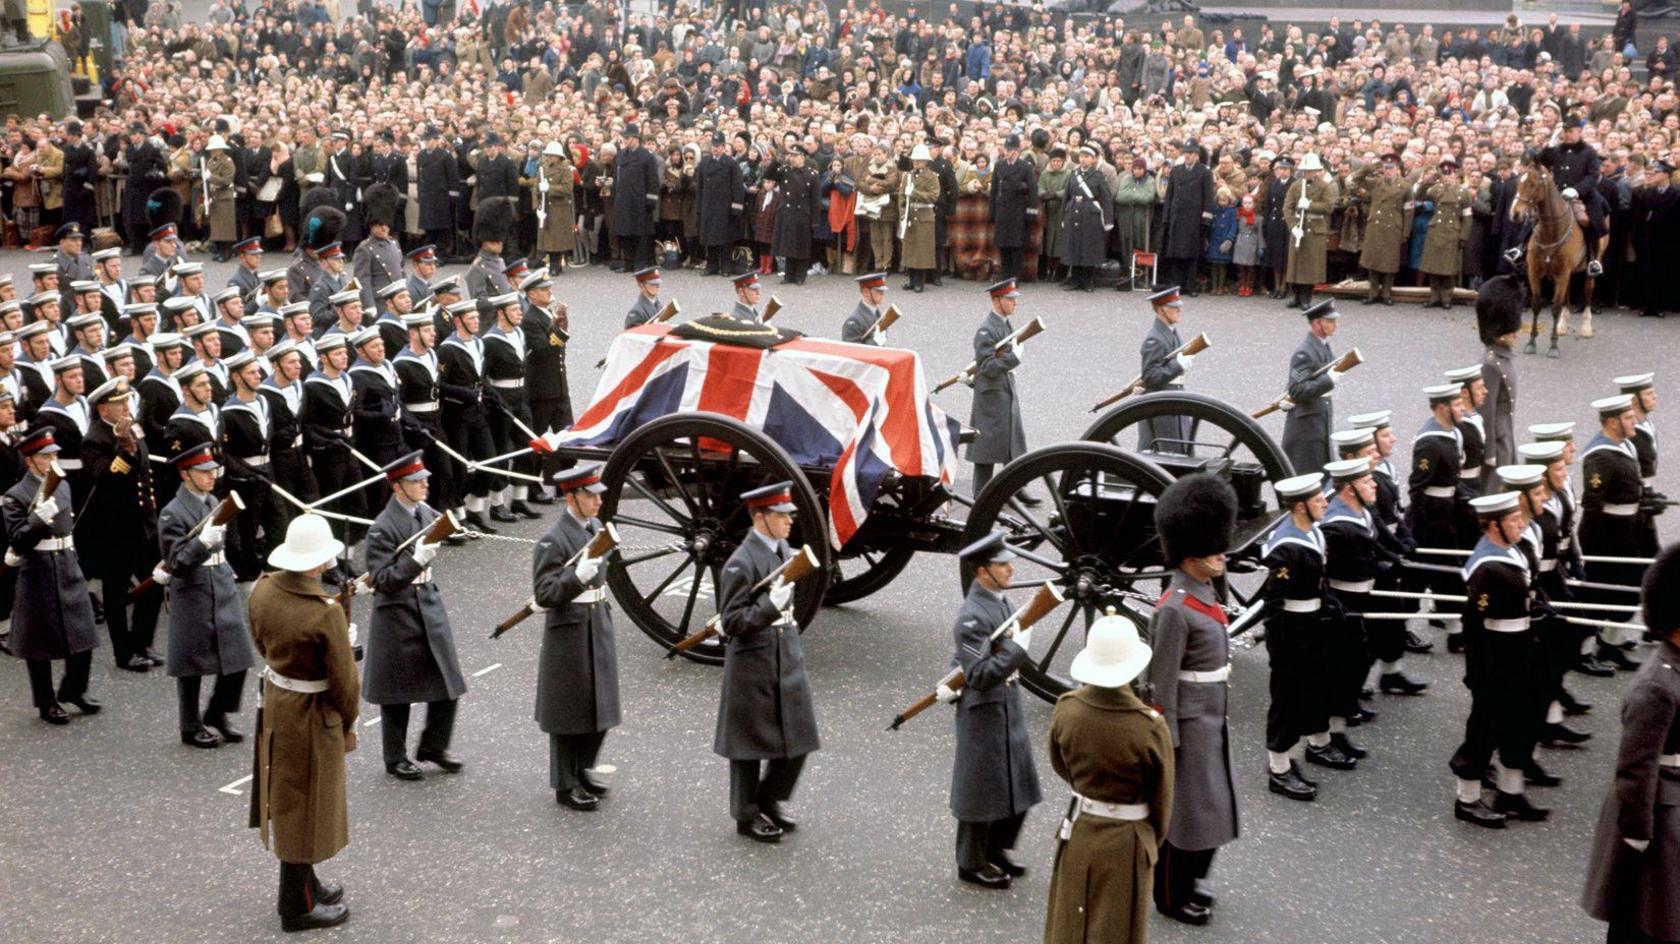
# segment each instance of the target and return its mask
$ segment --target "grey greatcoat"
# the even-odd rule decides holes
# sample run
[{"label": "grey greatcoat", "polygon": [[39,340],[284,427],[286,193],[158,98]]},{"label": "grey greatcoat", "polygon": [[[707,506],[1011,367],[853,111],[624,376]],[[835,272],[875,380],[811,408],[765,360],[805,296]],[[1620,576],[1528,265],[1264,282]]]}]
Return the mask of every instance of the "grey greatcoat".
[{"label": "grey greatcoat", "polygon": [[425,505],[418,507],[419,520],[394,495],[366,534],[366,569],[375,591],[366,644],[363,697],[373,704],[408,704],[458,699],[467,689],[459,666],[453,635],[438,586],[412,556],[413,543],[399,553],[394,549],[416,532],[429,529],[439,513]]},{"label": "grey greatcoat", "polygon": [[988,637],[1011,615],[1013,608],[1005,598],[984,588],[977,581],[971,584],[952,630],[955,650],[951,665],[962,667],[966,683],[955,706],[955,750],[949,806],[956,819],[963,822],[994,822],[1025,813],[1043,799],[1034,763],[1031,739],[1015,674],[1029,660],[1026,650],[1013,640],[1002,640],[994,647]]},{"label": "grey greatcoat", "polygon": [[186,534],[211,512],[219,501],[213,496],[199,497],[183,486],[159,514],[158,531],[162,563],[169,571],[167,672],[170,677],[226,675],[247,670],[257,664],[246,615],[246,601],[237,588],[232,567],[226,563],[223,547],[212,551],[196,538],[187,539]]},{"label": "grey greatcoat", "polygon": [[865,340],[865,335],[880,317],[874,310],[860,300],[856,307],[843,324],[841,338],[843,342],[872,344],[878,346],[882,343],[878,334]]},{"label": "grey greatcoat", "polygon": [[[1614,780],[1600,810],[1581,905],[1593,918],[1636,929],[1653,941],[1680,941],[1680,897],[1674,893],[1680,878],[1680,768],[1659,765],[1659,756],[1680,753],[1680,648],[1665,640],[1643,664],[1623,696],[1621,739]],[[1650,842],[1643,853],[1626,844],[1629,839]]]},{"label": "grey greatcoat", "polygon": [[1069,175],[1064,189],[1060,223],[1062,227],[1061,262],[1070,266],[1100,266],[1106,260],[1107,230],[1114,223],[1112,191],[1102,173],[1097,169],[1085,170],[1076,168]]},{"label": "grey greatcoat", "polygon": [[[1184,384],[1177,382],[1185,370],[1171,354],[1183,345],[1176,328],[1155,317],[1140,349],[1143,392],[1150,393],[1166,390],[1182,390]],[[1186,416],[1161,416],[1139,424],[1139,448],[1146,451],[1153,449],[1166,452],[1188,453],[1188,446],[1180,443],[1188,438],[1188,424]],[[1181,441],[1157,444],[1157,437]]]},{"label": "grey greatcoat", "polygon": [[1175,752],[1174,809],[1165,838],[1180,850],[1214,849],[1239,837],[1239,812],[1227,717],[1229,690],[1228,682],[1192,682],[1179,679],[1179,672],[1209,672],[1224,668],[1230,662],[1227,624],[1213,614],[1224,614],[1211,585],[1193,579],[1176,569],[1151,621],[1152,658],[1149,670],[1153,701],[1165,718]]},{"label": "grey greatcoat", "polygon": [[1515,464],[1517,444],[1514,428],[1514,416],[1517,380],[1511,349],[1502,345],[1486,345],[1481,374],[1486,388],[1486,397],[1480,411],[1483,420],[1485,441],[1482,484],[1484,492],[1492,486],[1491,479],[1497,466]]},{"label": "grey greatcoat", "polygon": [[968,461],[975,463],[1005,463],[1027,452],[1023,423],[1012,371],[1021,363],[1013,350],[997,357],[996,345],[1012,332],[1011,324],[995,312],[990,312],[974,337],[975,369],[970,425],[978,434],[968,450]]},{"label": "grey greatcoat", "polygon": [[1315,372],[1333,360],[1330,344],[1309,332],[1292,356],[1287,381],[1287,395],[1295,404],[1286,414],[1282,446],[1294,469],[1302,474],[1320,470],[1331,459],[1330,438],[1333,411],[1330,394],[1334,382],[1326,375],[1311,377]]},{"label": "grey greatcoat", "polygon": [[805,669],[798,625],[772,607],[767,591],[753,593],[754,586],[792,555],[784,541],[774,549],[756,531],[749,533],[724,566],[719,599],[723,631],[727,635],[722,687],[713,751],[732,760],[758,760],[801,757],[820,748],[812,695]]},{"label": "grey greatcoat", "polygon": [[635,301],[630,308],[625,318],[624,326],[626,330],[651,321],[658,314],[661,307],[656,300],[652,299],[638,291]]},{"label": "grey greatcoat", "polygon": [[0,498],[8,547],[24,558],[17,572],[9,648],[18,659],[53,660],[98,648],[99,642],[88,592],[74,548],[53,552],[34,550],[39,541],[71,536],[73,530],[72,493],[69,483],[61,480],[53,496],[60,508],[48,527],[27,511],[42,483],[33,471],[27,473]]},{"label": "grey greatcoat", "polygon": [[546,609],[538,668],[535,719],[544,732],[552,734],[588,734],[607,730],[621,723],[615,635],[609,604],[604,600],[590,604],[572,602],[581,592],[605,587],[606,571],[604,564],[590,584],[582,584],[571,561],[600,528],[596,523],[586,526],[566,509],[533,551],[534,602]]}]

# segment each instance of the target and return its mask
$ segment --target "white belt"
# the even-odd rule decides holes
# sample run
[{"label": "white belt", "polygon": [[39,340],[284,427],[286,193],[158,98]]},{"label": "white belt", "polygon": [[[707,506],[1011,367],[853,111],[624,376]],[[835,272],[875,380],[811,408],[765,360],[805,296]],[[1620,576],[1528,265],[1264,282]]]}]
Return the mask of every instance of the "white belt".
[{"label": "white belt", "polygon": [[1180,670],[1177,677],[1180,682],[1206,683],[1220,683],[1225,682],[1229,679],[1232,667],[1228,664],[1216,670]]},{"label": "white belt", "polygon": [[270,457],[266,455],[257,455],[239,459],[245,465],[251,467],[263,467],[269,465]]},{"label": "white belt", "polygon": [[225,551],[219,550],[211,555],[200,565],[205,567],[226,564],[226,558]]},{"label": "white belt", "polygon": [[412,585],[420,585],[432,582],[432,573],[429,566],[421,571],[411,582]]},{"label": "white belt", "polygon": [[1672,767],[1680,768],[1680,754],[1664,754],[1659,756],[1658,761],[1659,766]]},{"label": "white belt", "polygon": [[783,611],[779,619],[778,619],[770,625],[775,626],[779,626],[783,627],[793,625],[794,621],[792,617],[787,611]]},{"label": "white belt", "polygon": [[69,550],[73,549],[73,537],[58,537],[40,540],[32,550],[43,552],[53,552]]},{"label": "white belt", "polygon": [[1332,579],[1328,581],[1330,588],[1351,593],[1367,593],[1374,589],[1375,581],[1371,579],[1355,582]]},{"label": "white belt", "polygon": [[299,448],[303,445],[304,437],[301,433],[297,434],[292,443],[292,448]]},{"label": "white belt", "polygon": [[1294,613],[1311,613],[1319,611],[1322,605],[1322,599],[1315,598],[1313,599],[1285,599],[1282,604],[1284,611]]},{"label": "white belt", "polygon": [[311,680],[300,680],[287,677],[276,672],[270,667],[265,666],[260,675],[274,685],[279,688],[294,692],[308,694],[325,692],[328,688],[328,683],[326,679]]},{"label": "white belt", "polygon": [[1456,486],[1429,486],[1424,488],[1424,494],[1429,497],[1446,498],[1454,498],[1457,494]]},{"label": "white belt", "polygon": [[523,387],[526,382],[522,379],[493,379],[489,381],[490,386],[503,389],[519,389]]},{"label": "white belt", "polygon": [[599,587],[584,591],[577,595],[571,602],[582,605],[590,605],[604,602],[606,598],[606,591],[605,587]]},{"label": "white belt", "polygon": [[67,471],[76,471],[82,469],[83,465],[82,459],[78,458],[61,458],[57,460],[60,467]]},{"label": "white belt", "polygon": [[412,413],[427,413],[436,412],[440,407],[439,401],[427,401],[408,404],[404,404],[404,407]]},{"label": "white belt", "polygon": [[1530,620],[1526,617],[1509,619],[1491,619],[1483,621],[1484,628],[1492,632],[1511,633],[1526,632],[1530,627]]},{"label": "white belt", "polygon": [[1638,514],[1639,506],[1636,504],[1605,504],[1600,508],[1604,514],[1615,516],[1634,516]]},{"label": "white belt", "polygon": [[1538,570],[1541,572],[1552,572],[1556,570],[1558,563],[1557,559],[1544,559],[1539,562]]},{"label": "white belt", "polygon": [[1474,480],[1480,477],[1480,468],[1465,469],[1460,471],[1459,476],[1460,480]]},{"label": "white belt", "polygon": [[1559,537],[1558,546],[1560,551],[1567,550],[1572,547],[1572,538],[1568,536]]}]

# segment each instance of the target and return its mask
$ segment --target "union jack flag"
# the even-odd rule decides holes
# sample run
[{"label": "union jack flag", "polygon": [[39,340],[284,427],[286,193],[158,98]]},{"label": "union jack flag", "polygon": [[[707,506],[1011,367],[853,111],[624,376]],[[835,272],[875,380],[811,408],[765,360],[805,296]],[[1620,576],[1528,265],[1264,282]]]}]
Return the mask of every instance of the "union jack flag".
[{"label": "union jack flag", "polygon": [[619,443],[642,424],[675,413],[703,411],[732,417],[764,432],[802,466],[829,470],[829,535],[834,548],[843,547],[862,526],[888,472],[935,478],[947,486],[955,480],[959,423],[931,403],[919,356],[912,351],[805,338],[763,350],[669,337],[670,325],[649,323],[617,336],[590,404],[560,438],[561,445],[605,447]]}]

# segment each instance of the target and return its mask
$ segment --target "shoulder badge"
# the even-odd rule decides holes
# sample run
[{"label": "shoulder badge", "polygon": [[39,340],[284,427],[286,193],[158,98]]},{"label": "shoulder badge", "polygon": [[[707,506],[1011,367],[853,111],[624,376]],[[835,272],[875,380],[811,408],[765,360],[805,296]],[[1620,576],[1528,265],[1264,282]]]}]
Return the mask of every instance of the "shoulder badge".
[{"label": "shoulder badge", "polygon": [[1589,478],[1588,483],[1589,487],[1596,489],[1602,487],[1603,483],[1602,476],[1596,472]]},{"label": "shoulder badge", "polygon": [[1283,566],[1276,569],[1273,573],[1274,578],[1281,581],[1285,581],[1289,580],[1289,570],[1287,566]]},{"label": "shoulder badge", "polygon": [[1489,603],[1489,599],[1488,594],[1484,593],[1479,595],[1477,602],[1478,610],[1484,612],[1488,609]]},{"label": "shoulder badge", "polygon": [[1430,460],[1426,457],[1420,457],[1417,464],[1418,470],[1426,472],[1430,469]]}]

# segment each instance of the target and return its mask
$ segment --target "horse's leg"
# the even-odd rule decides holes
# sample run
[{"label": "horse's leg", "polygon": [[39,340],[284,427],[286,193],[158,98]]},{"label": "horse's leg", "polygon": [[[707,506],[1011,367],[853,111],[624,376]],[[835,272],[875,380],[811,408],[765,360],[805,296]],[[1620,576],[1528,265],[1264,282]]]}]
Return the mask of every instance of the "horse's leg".
[{"label": "horse's leg", "polygon": [[1542,302],[1542,298],[1539,291],[1540,285],[1534,273],[1532,264],[1530,264],[1528,275],[1529,296],[1532,305],[1530,331],[1530,337],[1524,349],[1525,354],[1535,354],[1537,350],[1538,319]]},{"label": "horse's leg", "polygon": [[1578,335],[1579,339],[1589,339],[1594,336],[1593,321],[1593,294],[1595,286],[1595,278],[1591,276],[1584,276],[1583,289],[1585,302],[1583,310],[1583,319]]},{"label": "horse's leg", "polygon": [[1554,281],[1554,287],[1552,299],[1552,315],[1553,325],[1550,346],[1546,357],[1554,359],[1561,357],[1558,347],[1559,324],[1565,317],[1565,312],[1567,308],[1569,279],[1565,277]]}]

